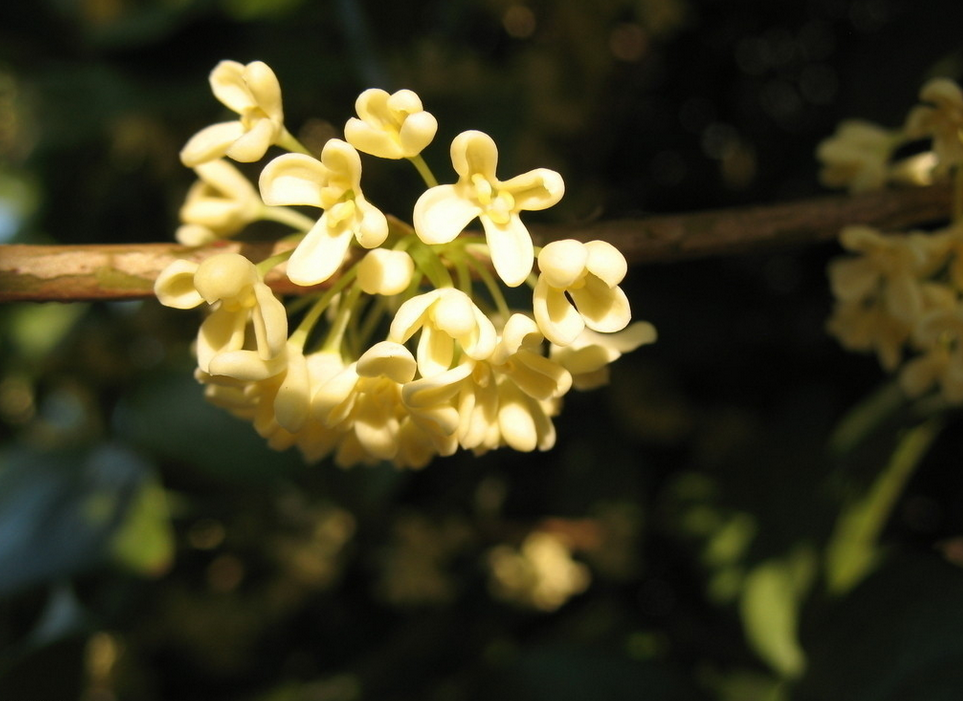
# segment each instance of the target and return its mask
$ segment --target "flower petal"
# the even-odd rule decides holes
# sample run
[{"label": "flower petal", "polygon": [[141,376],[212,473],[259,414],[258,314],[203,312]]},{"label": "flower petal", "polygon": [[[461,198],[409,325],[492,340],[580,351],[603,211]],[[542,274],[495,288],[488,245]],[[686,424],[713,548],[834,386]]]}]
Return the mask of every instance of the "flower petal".
[{"label": "flower petal", "polygon": [[505,225],[498,225],[489,217],[482,214],[481,219],[490,251],[493,267],[503,282],[510,287],[516,287],[523,283],[531,272],[534,262],[534,248],[530,234],[518,215],[513,213]]},{"label": "flower petal", "polygon": [[329,172],[327,168],[315,158],[302,154],[284,154],[270,161],[262,170],[259,180],[260,195],[267,205],[308,205],[324,209],[321,194],[322,189],[327,183]]},{"label": "flower petal", "polygon": [[413,226],[420,240],[428,244],[446,243],[458,236],[472,220],[481,214],[482,209],[473,202],[458,195],[458,189],[453,185],[440,185],[428,189],[420,196],[415,205],[413,215]]},{"label": "flower petal", "polygon": [[618,285],[624,278],[628,269],[626,260],[622,253],[613,245],[604,241],[595,240],[585,243],[585,249],[587,253],[586,269],[610,287]]},{"label": "flower petal", "polygon": [[433,139],[437,131],[437,120],[433,115],[427,112],[422,111],[406,116],[399,133],[399,138],[402,155],[410,159],[419,154]]},{"label": "flower petal", "polygon": [[245,350],[234,350],[220,353],[213,357],[209,365],[210,375],[231,377],[241,381],[252,382],[263,380],[276,375],[283,371],[286,366],[287,360],[283,355],[267,360],[262,359],[255,351]]},{"label": "flower petal", "polygon": [[274,123],[267,119],[260,119],[228,148],[226,155],[240,162],[255,162],[262,158],[273,143],[277,136],[277,131]]},{"label": "flower petal", "polygon": [[412,380],[417,369],[416,361],[406,347],[400,344],[388,341],[383,341],[374,345],[363,354],[357,362],[357,371],[360,376],[372,378],[381,376],[386,377],[399,384],[403,384]]},{"label": "flower petal", "polygon": [[245,66],[237,61],[227,60],[221,60],[209,74],[209,84],[215,97],[223,104],[232,110],[238,113],[255,106],[253,97],[245,82]]},{"label": "flower petal", "polygon": [[461,180],[468,180],[474,175],[479,174],[489,181],[496,181],[495,175],[497,164],[497,148],[492,138],[481,131],[471,130],[458,134],[452,142],[450,149],[451,158],[454,169]]},{"label": "flower petal", "polygon": [[575,340],[585,327],[585,323],[582,317],[565,296],[562,290],[553,287],[546,282],[543,274],[539,278],[533,294],[533,312],[539,328],[546,339],[560,346],[565,346]]},{"label": "flower petal", "polygon": [[220,353],[239,350],[243,347],[246,322],[246,314],[217,309],[202,322],[197,336],[196,351],[198,362],[198,367],[205,372],[209,372],[209,366],[212,359]]},{"label": "flower petal", "polygon": [[274,401],[274,411],[277,422],[280,426],[294,434],[302,429],[310,416],[311,400],[311,388],[306,360],[303,354],[297,349],[289,349],[286,355],[287,359],[287,367],[285,377],[279,388]]},{"label": "flower petal", "polygon": [[556,204],[562,197],[565,191],[564,182],[560,174],[555,171],[544,168],[538,168],[512,178],[502,183],[502,189],[507,190],[514,198],[516,209],[533,211],[546,209]]},{"label": "flower petal", "polygon": [[278,79],[272,69],[262,61],[255,61],[245,65],[244,74],[245,84],[256,102],[257,106],[266,113],[272,121],[279,122],[283,120],[281,89]]},{"label": "flower petal", "polygon": [[232,121],[214,124],[204,128],[189,139],[180,152],[180,159],[185,166],[194,167],[206,162],[219,158],[225,155],[235,141],[246,132],[240,121]]},{"label": "flower petal", "polygon": [[604,282],[593,276],[588,276],[584,287],[568,291],[571,296],[579,313],[583,317],[586,326],[593,330],[605,333],[609,333],[619,331],[626,327],[631,319],[631,313],[628,299],[623,291],[618,287],[609,288]]},{"label": "flower petal", "polygon": [[287,339],[287,313],[283,304],[274,294],[272,290],[264,283],[256,283],[253,288],[258,303],[253,311],[252,318],[259,355],[266,360],[278,356],[283,352]]},{"label": "flower petal", "polygon": [[292,282],[299,285],[308,286],[320,283],[331,277],[341,266],[351,241],[352,232],[346,228],[332,232],[327,225],[326,213],[305,236],[298,245],[288,262],[287,275]]},{"label": "flower petal", "polygon": [[155,294],[163,305],[174,308],[183,309],[190,309],[198,306],[204,301],[194,284],[194,276],[199,265],[195,262],[181,259],[173,262],[164,269],[155,281],[154,290]]}]

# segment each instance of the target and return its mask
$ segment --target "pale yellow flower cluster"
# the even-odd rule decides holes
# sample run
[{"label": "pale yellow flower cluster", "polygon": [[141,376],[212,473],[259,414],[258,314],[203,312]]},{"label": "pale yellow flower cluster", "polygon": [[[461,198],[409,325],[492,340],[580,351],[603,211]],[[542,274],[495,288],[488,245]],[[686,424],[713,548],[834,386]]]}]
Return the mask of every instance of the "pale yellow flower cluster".
[{"label": "pale yellow flower cluster", "polygon": [[[963,92],[957,84],[947,78],[935,78],[924,84],[919,95],[921,103],[910,110],[902,128],[889,130],[864,120],[847,120],[842,122],[834,135],[819,144],[816,154],[822,165],[820,181],[828,187],[845,188],[854,193],[881,188],[888,184],[925,185],[963,164]],[[903,158],[895,157],[899,148],[917,140],[930,140],[932,149]]]},{"label": "pale yellow flower cluster", "polygon": [[827,328],[849,350],[876,353],[885,370],[898,373],[900,385],[908,396],[917,397],[937,387],[950,402],[963,402],[963,228],[957,225],[933,233],[921,232],[885,234],[864,226],[847,227],[841,234],[842,246],[857,255],[832,261],[829,268],[830,284],[837,302]]},{"label": "pale yellow flower cluster", "polygon": [[[866,122],[843,122],[836,135],[820,144],[817,154],[824,165],[822,176],[824,183],[857,191],[881,187],[892,182],[926,184],[952,171],[958,184],[950,225],[940,230],[884,233],[865,226],[849,226],[839,234],[842,246],[855,255],[831,261],[828,272],[836,304],[828,323],[828,330],[849,350],[875,353],[884,369],[898,374],[899,384],[909,397],[918,397],[937,389],[949,403],[963,403],[963,228],[959,219],[963,209],[963,122],[963,90],[945,77],[928,81],[920,91],[921,104],[911,109],[902,130],[887,131]],[[918,139],[929,139],[933,149],[896,164],[892,155],[899,146]]]},{"label": "pale yellow flower cluster", "polygon": [[[210,311],[197,338],[198,377],[210,401],[249,421],[274,449],[297,446],[309,461],[332,455],[340,466],[383,461],[415,468],[462,448],[480,454],[506,445],[520,451],[549,450],[557,440],[552,420],[570,388],[587,389],[607,383],[608,365],[624,353],[655,340],[654,328],[642,321],[630,325],[629,301],[620,286],[628,269],[623,255],[608,242],[564,240],[536,248],[520,213],[548,208],[560,200],[565,188],[559,173],[539,168],[502,181],[496,174],[498,151],[490,136],[473,130],[455,136],[449,151],[457,182],[439,185],[420,154],[434,139],[438,124],[413,91],[366,90],[356,101],[357,117],[347,120],[344,139],[331,138],[315,157],[284,128],[280,86],[266,64],[223,61],[210,74],[214,95],[240,118],[205,128],[189,140],[180,158],[200,176],[182,208],[178,240],[191,246],[238,234],[253,221],[271,220],[294,230],[298,245],[290,252],[255,264],[239,254],[221,253],[197,263],[179,260],[160,275],[154,289],[162,304],[186,310],[206,304]],[[388,217],[362,193],[362,153],[381,158],[410,160],[428,187],[412,206],[412,227]],[[327,288],[290,304],[296,327],[289,333],[289,311],[264,282],[264,275],[278,265],[294,284]],[[249,163],[263,158],[273,145],[289,151],[264,164],[256,187],[224,157]],[[529,309],[509,307],[504,288],[530,287]],[[477,219],[481,232],[466,230]]]}]

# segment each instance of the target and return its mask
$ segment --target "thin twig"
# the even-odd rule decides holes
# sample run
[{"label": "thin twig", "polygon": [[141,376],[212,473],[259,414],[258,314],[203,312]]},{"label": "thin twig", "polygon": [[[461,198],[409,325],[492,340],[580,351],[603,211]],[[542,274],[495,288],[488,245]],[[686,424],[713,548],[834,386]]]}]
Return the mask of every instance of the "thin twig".
[{"label": "thin twig", "polygon": [[[947,219],[951,204],[951,188],[945,184],[926,188],[880,191],[851,196],[831,196],[774,205],[586,223],[572,226],[532,227],[533,237],[540,246],[554,239],[607,240],[618,247],[632,265],[796,246],[834,238],[845,224],[864,224],[891,231],[923,226]],[[197,249],[171,243],[149,244],[58,246],[0,245],[0,301],[46,301],[117,300],[152,297],[153,281],[166,266],[179,257],[198,261],[217,252],[238,251],[257,262],[292,246],[273,242],[225,242]],[[280,294],[298,294],[310,289],[293,285],[284,275],[283,265],[268,276],[267,282]]]}]

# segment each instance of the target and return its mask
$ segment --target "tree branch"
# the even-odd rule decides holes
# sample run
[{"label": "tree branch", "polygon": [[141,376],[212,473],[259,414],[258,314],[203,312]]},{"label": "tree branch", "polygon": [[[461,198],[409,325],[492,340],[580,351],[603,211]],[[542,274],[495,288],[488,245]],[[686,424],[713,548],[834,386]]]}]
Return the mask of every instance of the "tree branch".
[{"label": "tree branch", "polygon": [[[886,230],[901,230],[946,220],[951,204],[951,190],[946,184],[923,188],[878,191],[852,196],[829,196],[789,203],[674,215],[666,215],[564,226],[531,226],[537,245],[563,238],[610,241],[622,251],[631,265],[754,251],[807,244],[834,238],[844,225],[863,224]],[[256,262],[291,247],[291,243],[227,241],[201,248],[190,248],[172,243],[148,244],[59,246],[0,245],[0,301],[47,301],[118,300],[152,297],[153,282],[162,270],[174,260],[182,258],[199,261],[208,256],[225,251],[240,252]],[[269,274],[267,281],[279,294],[298,294],[312,288],[298,287],[284,277],[283,266]]]}]

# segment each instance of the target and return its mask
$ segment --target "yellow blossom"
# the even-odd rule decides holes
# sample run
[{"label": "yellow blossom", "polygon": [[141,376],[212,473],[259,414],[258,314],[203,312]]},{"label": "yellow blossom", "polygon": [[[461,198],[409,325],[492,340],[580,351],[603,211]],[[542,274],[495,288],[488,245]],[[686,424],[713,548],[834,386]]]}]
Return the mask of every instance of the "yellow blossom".
[{"label": "yellow blossom", "polygon": [[176,239],[184,245],[198,246],[233,235],[258,218],[264,206],[256,189],[232,164],[221,158],[195,166],[195,170],[199,179],[192,185],[180,210],[181,225],[176,232]]},{"label": "yellow blossom", "polygon": [[619,286],[627,271],[627,265],[623,255],[612,245],[602,241],[581,242],[570,239],[548,243],[538,255],[540,273],[533,295],[533,309],[536,322],[546,338],[557,345],[567,345],[575,340],[585,327],[604,333],[617,332],[627,325],[631,317],[628,299]]},{"label": "yellow blossom", "polygon": [[210,74],[210,84],[215,97],[223,104],[238,114],[241,119],[211,125],[194,135],[182,149],[180,156],[185,166],[193,167],[226,155],[240,162],[252,162],[262,158],[270,146],[277,143],[285,134],[280,86],[274,72],[264,63],[258,60],[245,65],[233,61],[220,61]]},{"label": "yellow blossom", "polygon": [[511,288],[520,285],[531,272],[534,259],[534,249],[530,234],[518,215],[522,210],[541,210],[556,204],[564,194],[564,184],[560,175],[554,171],[542,168],[530,171],[505,181],[496,178],[497,149],[491,137],[479,131],[468,131],[456,136],[451,145],[451,160],[459,178],[456,184],[431,187],[416,202],[413,217],[415,231],[421,240],[430,244],[446,243],[457,237],[473,219],[480,219],[485,232],[493,266],[503,282]]},{"label": "yellow blossom", "polygon": [[907,117],[905,130],[910,138],[932,137],[933,147],[939,161],[934,170],[938,173],[944,173],[950,168],[963,164],[963,92],[954,81],[944,78],[936,78],[929,81],[922,87],[919,97],[924,104],[914,107]]},{"label": "yellow blossom", "polygon": [[344,128],[345,140],[360,151],[382,158],[391,159],[412,158],[418,155],[433,139],[437,129],[437,123],[434,116],[424,110],[420,99],[412,90],[400,90],[392,94],[380,89],[368,89],[361,93],[356,102],[356,110],[360,118],[350,118]]},{"label": "yellow blossom", "polygon": [[324,210],[322,216],[300,242],[288,262],[288,277],[297,284],[307,286],[326,281],[341,265],[353,237],[365,248],[374,248],[382,244],[389,233],[386,216],[365,199],[360,188],[361,160],[355,148],[342,140],[332,139],[323,147],[320,160],[303,154],[285,154],[270,161],[262,171],[259,182],[262,198],[268,205],[310,205]]},{"label": "yellow blossom", "polygon": [[889,178],[889,161],[901,137],[899,132],[885,129],[872,123],[861,120],[846,120],[841,123],[833,136],[821,142],[817,148],[816,154],[823,167],[820,172],[820,180],[826,186],[836,188],[846,188],[853,193],[882,188]]}]

